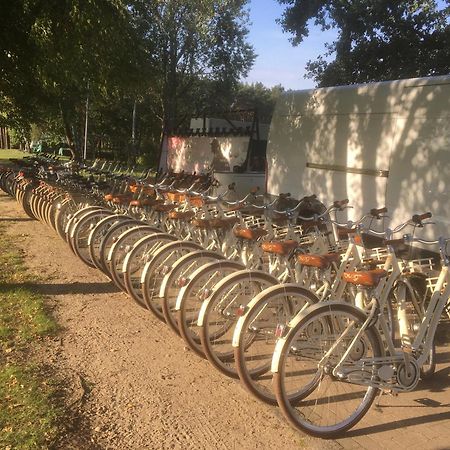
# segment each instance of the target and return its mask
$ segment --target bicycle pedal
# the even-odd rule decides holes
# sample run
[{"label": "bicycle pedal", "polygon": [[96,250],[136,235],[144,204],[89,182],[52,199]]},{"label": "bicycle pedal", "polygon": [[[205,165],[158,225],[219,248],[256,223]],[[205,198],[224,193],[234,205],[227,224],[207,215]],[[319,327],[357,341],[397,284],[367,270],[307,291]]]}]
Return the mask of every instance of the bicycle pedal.
[{"label": "bicycle pedal", "polygon": [[392,397],[396,397],[398,396],[398,392],[391,389],[384,389],[386,390],[382,390],[382,394],[386,394],[391,396]]}]

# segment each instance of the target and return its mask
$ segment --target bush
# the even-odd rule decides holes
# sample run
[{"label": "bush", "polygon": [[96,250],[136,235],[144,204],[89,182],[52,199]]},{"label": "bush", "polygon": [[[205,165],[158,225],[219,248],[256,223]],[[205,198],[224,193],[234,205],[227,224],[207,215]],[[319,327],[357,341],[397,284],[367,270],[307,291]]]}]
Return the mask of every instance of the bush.
[{"label": "bush", "polygon": [[144,154],[137,157],[136,160],[137,165],[147,167],[154,165],[154,156],[150,154]]}]

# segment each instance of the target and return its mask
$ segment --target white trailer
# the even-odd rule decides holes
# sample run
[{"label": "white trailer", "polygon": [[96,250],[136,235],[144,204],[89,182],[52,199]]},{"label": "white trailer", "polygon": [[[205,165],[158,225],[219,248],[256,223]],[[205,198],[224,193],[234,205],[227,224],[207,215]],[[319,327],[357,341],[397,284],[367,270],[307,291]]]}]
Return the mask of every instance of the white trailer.
[{"label": "white trailer", "polygon": [[450,235],[450,114],[450,75],[328,88],[287,92],[277,103],[270,129],[267,151],[267,189],[270,194],[289,192],[296,198],[315,193],[326,206],[335,200],[347,198],[354,207],[348,214],[350,219],[356,219],[372,208],[388,206],[392,226],[416,213],[432,211],[437,227],[428,227],[424,236]]}]

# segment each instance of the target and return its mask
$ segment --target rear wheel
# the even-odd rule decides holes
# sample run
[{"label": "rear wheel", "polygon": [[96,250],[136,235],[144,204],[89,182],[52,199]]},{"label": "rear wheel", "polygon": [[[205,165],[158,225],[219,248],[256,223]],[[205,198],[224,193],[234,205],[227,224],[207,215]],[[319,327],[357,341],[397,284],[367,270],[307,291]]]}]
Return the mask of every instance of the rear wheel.
[{"label": "rear wheel", "polygon": [[436,348],[434,342],[433,343],[430,350],[428,354],[428,357],[424,364],[422,365],[420,369],[421,379],[425,380],[430,378],[434,375],[436,367]]},{"label": "rear wheel", "polygon": [[142,273],[141,282],[142,297],[147,308],[160,320],[165,321],[163,310],[163,302],[160,296],[160,288],[166,274],[168,274],[172,269],[173,264],[179,259],[181,255],[197,250],[201,250],[201,245],[191,242],[177,241],[175,242],[166,244],[155,253],[153,259],[146,264]]},{"label": "rear wheel", "polygon": [[123,281],[127,292],[137,304],[145,308],[146,306],[142,294],[141,283],[141,279],[143,271],[147,262],[151,261],[160,248],[167,244],[177,240],[175,237],[166,233],[155,233],[146,236],[135,243],[131,250],[126,255],[122,265],[122,269]]},{"label": "rear wheel", "polygon": [[72,228],[69,238],[69,244],[76,255],[86,264],[91,267],[95,267],[90,256],[89,252],[88,239],[91,232],[99,221],[106,217],[110,216],[111,212],[108,210],[99,210],[97,211],[93,211],[81,217]]},{"label": "rear wheel", "polygon": [[99,269],[103,271],[103,267],[100,261],[100,246],[103,239],[106,235],[109,229],[117,223],[122,221],[131,219],[131,217],[123,215],[112,214],[106,217],[99,221],[91,232],[89,236],[88,241],[89,251],[90,257],[94,265]]},{"label": "rear wheel", "polygon": [[190,275],[188,284],[180,289],[175,306],[177,321],[180,334],[191,349],[200,356],[204,357],[204,353],[202,347],[197,323],[200,310],[203,301],[210,296],[215,285],[228,275],[244,268],[242,264],[237,262],[224,260],[221,260],[208,263],[198,268],[195,272]]},{"label": "rear wheel", "polygon": [[103,238],[98,249],[98,261],[103,269],[104,273],[111,278],[111,269],[108,263],[108,255],[110,250],[113,245],[118,239],[122,234],[126,230],[133,228],[139,223],[136,219],[128,218],[111,226]]},{"label": "rear wheel", "polygon": [[[350,305],[339,303],[324,302],[309,308],[294,319],[286,337],[279,340],[277,344],[272,365],[274,388],[279,406],[289,422],[297,428],[313,436],[324,438],[335,438],[355,425],[368,411],[378,391],[371,383],[378,381],[378,366],[374,359],[382,355],[381,337],[373,325],[361,331],[362,326],[367,318],[364,312]],[[343,358],[351,346],[350,353]]]},{"label": "rear wheel", "polygon": [[114,282],[121,290],[126,291],[126,287],[124,283],[124,275],[122,271],[124,261],[128,253],[133,247],[135,243],[144,237],[153,234],[162,232],[156,228],[146,225],[139,225],[123,232],[118,238],[111,247],[107,257],[107,264],[111,277]]},{"label": "rear wheel", "polygon": [[89,206],[80,208],[79,206],[75,204],[74,210],[70,212],[67,216],[67,220],[65,220],[64,232],[63,233],[64,239],[69,245],[73,251],[70,241],[70,236],[73,228],[80,219],[85,215],[94,211],[105,210],[107,209],[97,206]]},{"label": "rear wheel", "polygon": [[259,294],[249,303],[246,314],[238,319],[233,338],[233,345],[235,349],[235,358],[239,378],[251,393],[261,400],[269,404],[276,405],[277,401],[272,386],[272,375],[270,371],[275,344],[279,336],[283,334],[292,318],[295,314],[309,306],[319,302],[318,298],[310,291],[295,284],[284,284],[270,287]]},{"label": "rear wheel", "polygon": [[234,359],[234,350],[232,343],[234,328],[240,316],[245,313],[246,307],[252,299],[266,288],[278,284],[278,280],[265,272],[253,270],[241,270],[226,277],[215,286],[210,297],[203,302],[198,321],[200,337],[203,349],[207,358],[213,366],[223,373],[234,378],[238,378],[237,368]]},{"label": "rear wheel", "polygon": [[[426,278],[419,274],[409,274],[406,281],[400,280],[394,287],[392,291],[391,299],[395,301],[397,306],[397,313],[400,314],[399,310],[404,312],[400,316],[409,323],[403,325],[403,332],[411,338],[414,334],[416,328],[420,326],[424,317],[427,306],[425,301],[426,297]],[[435,372],[436,366],[436,355],[434,341],[428,353],[428,357],[424,364],[420,367],[421,379],[430,379]]]},{"label": "rear wheel", "polygon": [[177,259],[170,271],[164,278],[161,286],[160,295],[162,299],[162,308],[166,323],[171,327],[173,331],[179,334],[179,329],[175,310],[176,306],[176,302],[180,289],[187,284],[191,276],[195,270],[207,263],[223,259],[223,255],[217,253],[212,251],[201,250],[193,251],[181,255],[179,251],[175,249],[176,255],[172,256]]}]

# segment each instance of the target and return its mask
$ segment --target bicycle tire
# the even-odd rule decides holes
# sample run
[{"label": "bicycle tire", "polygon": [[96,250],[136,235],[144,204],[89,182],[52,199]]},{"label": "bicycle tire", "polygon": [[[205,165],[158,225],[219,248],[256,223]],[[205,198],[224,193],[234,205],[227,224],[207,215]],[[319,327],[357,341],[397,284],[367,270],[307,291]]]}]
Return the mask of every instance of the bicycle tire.
[{"label": "bicycle tire", "polygon": [[24,211],[30,218],[34,220],[38,220],[38,218],[32,211],[30,203],[32,195],[33,195],[32,190],[33,190],[32,183],[27,183],[23,188],[20,194],[19,195],[19,203]]},{"label": "bicycle tire", "polygon": [[107,263],[112,280],[122,291],[126,292],[126,287],[123,280],[123,271],[122,273],[123,262],[127,254],[138,240],[147,235],[157,233],[161,233],[161,231],[156,228],[149,225],[137,225],[137,226],[124,231],[117,239],[111,247],[107,256]]},{"label": "bicycle tire", "polygon": [[270,373],[272,358],[278,333],[282,333],[287,327],[293,316],[303,309],[319,302],[319,298],[312,291],[293,283],[287,283],[269,287],[253,298],[247,306],[246,313],[238,319],[234,332],[233,339],[234,355],[239,377],[244,386],[257,398],[270,405],[277,405],[277,400],[272,388],[272,377]]},{"label": "bicycle tire", "polygon": [[138,220],[131,218],[119,222],[109,228],[109,229],[103,238],[100,244],[98,251],[98,261],[102,267],[105,274],[110,278],[112,278],[111,273],[111,268],[109,264],[108,257],[110,250],[112,246],[124,231],[135,227],[139,222]]},{"label": "bicycle tire", "polygon": [[116,223],[118,223],[123,220],[132,219],[130,216],[116,214],[112,214],[107,216],[100,220],[92,230],[89,235],[88,240],[88,245],[90,257],[95,267],[103,272],[104,271],[103,267],[100,262],[100,258],[99,249],[101,242],[104,237],[109,229]]},{"label": "bicycle tire", "polygon": [[191,350],[200,356],[206,358],[203,351],[200,338],[197,327],[198,317],[203,300],[208,297],[217,283],[227,275],[236,271],[244,269],[244,265],[238,262],[224,259],[217,261],[208,263],[198,268],[195,272],[191,274],[190,279],[187,285],[182,287],[177,297],[175,309],[177,316],[177,321],[179,333]]},{"label": "bicycle tire", "polygon": [[69,220],[71,216],[71,211],[73,211],[75,207],[74,203],[71,199],[65,198],[61,202],[56,203],[55,208],[54,221],[55,229],[60,238],[65,241],[65,229]]},{"label": "bicycle tire", "polygon": [[70,245],[70,235],[73,227],[84,215],[94,211],[105,209],[99,206],[94,206],[90,206],[84,207],[77,209],[68,215],[70,216],[66,222],[64,230],[64,240]]},{"label": "bicycle tire", "polygon": [[97,211],[93,211],[81,217],[73,227],[72,227],[69,239],[69,244],[74,252],[84,263],[90,267],[95,267],[90,257],[88,242],[89,234],[98,222],[103,218],[111,216],[111,211],[107,210],[99,210]]},{"label": "bicycle tire", "polygon": [[434,374],[436,369],[436,347],[434,342],[433,342],[429,352],[429,355],[427,359],[424,364],[420,367],[420,376],[422,380],[427,380],[431,378]]},{"label": "bicycle tire", "polygon": [[213,251],[205,250],[190,251],[183,255],[177,252],[176,261],[169,273],[167,273],[162,282],[159,295],[162,300],[162,308],[164,317],[166,322],[175,333],[179,335],[179,329],[175,310],[177,297],[181,287],[180,282],[185,283],[196,269],[208,262],[219,260],[223,260],[223,255]]},{"label": "bicycle tire", "polygon": [[[359,422],[367,412],[379,390],[368,381],[364,384],[341,381],[338,375],[333,375],[333,370],[348,348],[348,344],[358,335],[358,338],[346,361],[352,360],[356,370],[351,372],[351,366],[346,373],[362,373],[356,362],[363,360],[360,367],[367,367],[371,358],[377,358],[383,354],[381,337],[375,326],[368,327],[365,331],[361,331],[361,325],[368,319],[365,312],[353,306],[339,302],[321,302],[298,314],[292,321],[288,333],[277,342],[272,364],[274,389],[279,407],[291,425],[312,436],[323,438],[335,438],[340,436]],[[371,369],[365,376],[378,380],[378,367],[375,361]]]},{"label": "bicycle tire", "polygon": [[170,259],[173,254],[173,247],[186,248],[186,252],[196,250],[200,250],[203,248],[195,242],[177,240],[172,243],[169,243],[160,248],[154,255],[153,259],[147,262],[142,272],[141,283],[142,297],[147,308],[150,311],[160,320],[165,322],[162,306],[162,299],[159,298],[160,287],[165,275],[171,270],[171,264],[174,263]]},{"label": "bicycle tire", "polygon": [[142,238],[134,244],[131,250],[125,256],[122,266],[123,281],[125,286],[125,290],[138,305],[144,308],[146,307],[142,294],[141,283],[142,274],[147,262],[151,261],[160,248],[166,243],[172,243],[178,240],[173,235],[166,233],[153,233]]},{"label": "bicycle tire", "polygon": [[199,315],[198,325],[203,350],[209,362],[221,372],[228,376],[236,379],[239,378],[234,359],[234,349],[232,345],[233,331],[239,317],[239,311],[244,309],[253,297],[268,287],[278,284],[278,279],[263,271],[245,269],[229,275],[216,284],[210,297],[203,302]]}]

